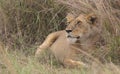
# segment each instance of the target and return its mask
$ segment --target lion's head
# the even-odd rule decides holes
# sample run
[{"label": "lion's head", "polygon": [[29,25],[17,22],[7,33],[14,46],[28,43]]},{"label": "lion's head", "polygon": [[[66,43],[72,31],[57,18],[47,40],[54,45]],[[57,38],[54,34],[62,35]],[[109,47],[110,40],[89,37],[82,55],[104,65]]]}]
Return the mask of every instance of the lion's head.
[{"label": "lion's head", "polygon": [[68,40],[73,43],[77,42],[79,40],[83,40],[89,37],[94,33],[95,33],[96,29],[97,29],[97,25],[96,24],[97,18],[95,14],[87,14],[89,15],[82,14],[78,15],[80,16],[75,17],[74,15],[70,14],[69,14],[66,16],[68,25],[67,26],[65,30],[67,35]]}]

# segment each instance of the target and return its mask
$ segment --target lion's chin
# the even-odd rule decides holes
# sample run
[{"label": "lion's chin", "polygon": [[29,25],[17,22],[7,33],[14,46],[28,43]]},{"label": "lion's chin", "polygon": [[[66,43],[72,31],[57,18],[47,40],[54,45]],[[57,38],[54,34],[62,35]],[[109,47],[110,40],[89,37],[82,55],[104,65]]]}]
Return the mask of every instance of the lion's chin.
[{"label": "lion's chin", "polygon": [[76,43],[77,39],[78,38],[67,38],[67,41],[71,44],[72,44]]}]

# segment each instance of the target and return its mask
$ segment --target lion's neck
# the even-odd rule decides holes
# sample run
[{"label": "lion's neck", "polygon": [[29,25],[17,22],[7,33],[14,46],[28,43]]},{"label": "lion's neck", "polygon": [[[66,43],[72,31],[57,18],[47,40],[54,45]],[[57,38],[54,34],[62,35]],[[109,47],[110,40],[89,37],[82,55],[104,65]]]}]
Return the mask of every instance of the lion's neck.
[{"label": "lion's neck", "polygon": [[96,47],[95,43],[96,44],[97,41],[98,43],[100,36],[98,35],[94,35],[96,36],[92,36],[86,39],[77,41],[75,44],[72,44],[73,46],[84,49],[85,50],[87,50],[95,48]]}]

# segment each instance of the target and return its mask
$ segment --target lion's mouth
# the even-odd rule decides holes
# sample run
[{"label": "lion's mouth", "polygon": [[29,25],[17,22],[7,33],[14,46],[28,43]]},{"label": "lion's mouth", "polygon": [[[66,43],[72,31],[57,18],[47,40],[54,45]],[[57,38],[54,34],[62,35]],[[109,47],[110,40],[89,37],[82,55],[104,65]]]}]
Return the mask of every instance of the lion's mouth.
[{"label": "lion's mouth", "polygon": [[77,42],[80,38],[80,36],[75,36],[67,35],[67,40],[70,41],[68,42],[72,44]]},{"label": "lion's mouth", "polygon": [[79,36],[74,36],[68,35],[67,38],[74,38],[79,39],[81,37]]}]

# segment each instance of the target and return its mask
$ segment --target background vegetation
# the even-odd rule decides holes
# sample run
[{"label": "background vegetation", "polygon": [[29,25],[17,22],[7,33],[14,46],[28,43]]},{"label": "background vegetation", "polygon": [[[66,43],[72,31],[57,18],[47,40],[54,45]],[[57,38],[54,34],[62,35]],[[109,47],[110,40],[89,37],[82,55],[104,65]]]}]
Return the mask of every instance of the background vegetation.
[{"label": "background vegetation", "polygon": [[[0,52],[0,74],[52,74],[102,74],[120,74],[120,68],[119,70],[120,60],[120,1],[118,0],[0,0]],[[104,65],[104,68],[99,67],[99,65],[95,64],[91,65],[89,69],[78,69],[80,70],[74,69],[65,69],[55,62],[53,61],[55,60],[50,58],[52,57],[47,54],[49,53],[45,54],[49,57],[43,56],[43,61],[47,63],[46,64],[42,64],[34,58],[34,53],[38,45],[40,45],[43,41],[46,36],[51,32],[63,29],[65,28],[64,23],[65,25],[65,20],[64,20],[67,13],[68,13],[78,14],[83,13],[87,14],[92,12],[98,15],[99,19],[99,24],[103,29],[101,34],[105,40],[107,48],[104,49],[106,50],[101,51],[101,47],[98,51],[95,51],[106,60],[104,61],[110,62],[114,62]],[[50,61],[46,60],[49,59]]]}]

